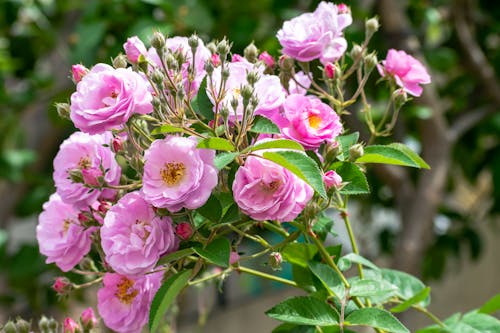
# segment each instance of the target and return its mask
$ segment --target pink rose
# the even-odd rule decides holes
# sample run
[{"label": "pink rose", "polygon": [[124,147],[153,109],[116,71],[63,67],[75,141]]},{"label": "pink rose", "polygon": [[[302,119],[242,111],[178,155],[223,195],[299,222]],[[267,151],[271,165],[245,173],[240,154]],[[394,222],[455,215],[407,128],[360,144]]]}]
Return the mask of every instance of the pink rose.
[{"label": "pink rose", "polygon": [[192,236],[193,232],[193,230],[190,223],[186,222],[182,222],[182,223],[177,224],[175,228],[175,232],[179,238],[183,239],[181,240],[186,240],[190,238]]},{"label": "pink rose", "polygon": [[268,160],[255,156],[251,156],[246,159],[245,164],[238,169],[236,173],[232,188],[235,201],[243,213],[258,221],[271,220],[276,220],[282,222],[292,221],[300,214],[313,195],[313,191],[310,186],[286,169]]},{"label": "pink rose", "polygon": [[73,81],[75,84],[81,81],[81,80],[89,71],[86,67],[80,64],[74,64],[76,65],[72,65],[72,77]]},{"label": "pink rose", "polygon": [[385,60],[382,61],[382,65],[377,66],[379,73],[383,76],[389,75],[394,77],[397,85],[405,89],[405,91],[414,96],[420,96],[423,90],[420,84],[427,84],[431,82],[431,78],[426,69],[419,61],[405,52],[392,49],[390,49]]},{"label": "pink rose", "polygon": [[77,333],[81,332],[81,328],[80,325],[71,318],[70,317],[66,317],[64,320],[63,327],[63,332],[66,333]]},{"label": "pink rose", "polygon": [[157,217],[152,207],[142,197],[138,190],[125,195],[107,212],[101,231],[101,243],[105,256],[106,261],[117,273],[128,275],[136,275],[145,273],[154,268],[161,255],[177,250],[178,242],[174,234],[171,217]]},{"label": "pink rose", "polygon": [[82,131],[87,133],[94,134],[102,133],[108,130],[120,128],[129,119],[132,114],[146,114],[152,112],[153,108],[151,103],[152,99],[149,83],[140,75],[130,69],[119,68],[115,69],[108,65],[104,64],[97,64],[82,79],[77,85],[76,92],[71,95],[70,117],[76,127]]},{"label": "pink rose", "polygon": [[[64,202],[75,205],[77,208],[82,209],[92,205],[98,198],[109,198],[114,196],[117,191],[108,189],[100,190],[96,188],[91,189],[83,184],[75,182],[70,178],[70,172],[74,171],[81,172],[83,179],[91,185],[98,185],[97,175],[107,184],[118,185],[121,174],[121,169],[115,159],[115,156],[109,147],[103,147],[111,141],[112,136],[108,133],[100,135],[91,135],[80,132],[75,132],[61,144],[60,149],[54,160],[54,171],[53,176],[57,192]],[[103,175],[101,170],[106,171]]]},{"label": "pink rose", "polygon": [[97,296],[99,313],[106,326],[114,330],[119,333],[134,333],[141,332],[143,326],[147,323],[150,307],[155,294],[160,287],[163,274],[163,272],[158,272],[135,278],[113,273],[107,273],[104,277],[102,288],[98,290]]},{"label": "pink rose", "polygon": [[333,109],[328,105],[316,98],[296,94],[292,94],[287,97],[284,104],[284,116],[288,122],[281,124],[282,134],[289,139],[297,141],[307,149],[311,150],[319,148],[321,144],[332,142],[342,132],[342,125],[339,117]]},{"label": "pink rose", "polygon": [[[55,263],[61,270],[66,272],[75,267],[90,250],[91,244],[91,235],[95,228],[91,228],[85,229],[78,220],[78,211],[71,205],[64,203],[56,192],[50,198],[43,206],[43,210],[38,219],[38,224],[36,228],[36,235],[41,253],[47,257],[46,263]],[[67,284],[65,280],[58,279],[54,285],[54,289],[59,292],[65,290]]]},{"label": "pink rose", "polygon": [[83,326],[86,330],[90,330],[96,326],[97,324],[97,319],[95,316],[94,310],[90,306],[83,311],[82,312],[80,316],[80,320]]},{"label": "pink rose", "polygon": [[144,155],[145,159],[142,191],[146,200],[156,207],[165,208],[172,212],[176,212],[183,208],[194,209],[201,207],[206,203],[218,181],[217,170],[214,165],[215,150],[206,149],[197,149],[197,139],[175,136],[168,136],[164,139],[154,141]]},{"label": "pink rose", "polygon": [[267,67],[273,68],[275,64],[275,60],[266,50],[259,55],[258,59],[264,63]]},{"label": "pink rose", "polygon": [[144,44],[137,36],[133,36],[133,37],[128,38],[126,43],[124,43],[123,47],[125,51],[126,55],[128,59],[131,63],[137,63],[139,59],[140,55],[146,57],[147,53],[147,50]]},{"label": "pink rose", "polygon": [[337,61],[343,54],[347,48],[347,43],[343,35],[342,30],[353,22],[350,13],[339,13],[337,6],[331,3],[321,2],[317,8],[313,13],[305,13],[288,21],[284,22],[283,27],[277,32],[277,37],[283,48],[282,52],[287,55],[297,60],[305,62],[311,61],[319,58],[322,63]]},{"label": "pink rose", "polygon": [[329,189],[333,187],[337,188],[341,186],[342,182],[342,177],[335,172],[336,171],[330,170],[323,175],[323,180],[327,189]]}]

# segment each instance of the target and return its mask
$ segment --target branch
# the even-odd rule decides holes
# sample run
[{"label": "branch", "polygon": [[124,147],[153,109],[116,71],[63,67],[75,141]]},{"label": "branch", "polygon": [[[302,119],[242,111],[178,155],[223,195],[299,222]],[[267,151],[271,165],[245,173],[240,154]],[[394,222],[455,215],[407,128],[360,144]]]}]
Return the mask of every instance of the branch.
[{"label": "branch", "polygon": [[499,111],[493,106],[489,105],[490,106],[484,106],[474,110],[468,111],[456,119],[451,126],[448,132],[448,137],[451,142],[455,142],[470,129],[489,116]]}]

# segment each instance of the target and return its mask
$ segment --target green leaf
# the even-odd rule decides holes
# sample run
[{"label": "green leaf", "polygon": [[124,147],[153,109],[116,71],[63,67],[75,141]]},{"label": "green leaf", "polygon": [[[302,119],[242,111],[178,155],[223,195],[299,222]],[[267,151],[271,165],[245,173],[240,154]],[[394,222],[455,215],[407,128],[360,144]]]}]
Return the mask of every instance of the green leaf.
[{"label": "green leaf", "polygon": [[149,328],[150,332],[156,332],[161,320],[168,308],[176,297],[185,286],[186,286],[192,272],[192,270],[186,270],[177,273],[171,277],[166,281],[162,285],[155,295],[151,305],[149,316]]},{"label": "green leaf", "polygon": [[281,133],[279,127],[273,122],[267,118],[259,115],[258,115],[254,117],[254,119],[250,132],[257,133],[275,134],[279,134]]},{"label": "green leaf", "polygon": [[225,238],[218,238],[213,241],[204,248],[200,246],[193,248],[196,253],[208,261],[216,265],[223,267],[229,267],[230,249],[230,245],[229,241]]},{"label": "green leaf", "polygon": [[497,319],[489,315],[483,313],[479,313],[474,311],[475,312],[470,312],[464,315],[460,321],[454,326],[452,331],[458,333],[496,333],[500,332],[500,321]]},{"label": "green leaf", "polygon": [[[380,271],[383,279],[389,282],[394,285],[398,288],[398,296],[405,300],[409,300],[410,299],[422,291],[426,287],[420,280],[413,276],[403,272],[395,270],[389,269],[381,269]],[[424,307],[430,303],[430,296],[428,295],[418,304]]]},{"label": "green leaf", "polygon": [[402,312],[406,310],[412,306],[413,305],[423,301],[429,296],[430,292],[430,287],[426,287],[412,297],[402,303],[397,305],[390,309],[391,312],[396,313]]},{"label": "green leaf", "polygon": [[316,262],[310,262],[309,267],[312,272],[322,283],[327,290],[331,290],[334,294],[340,298],[344,297],[345,293],[345,288],[340,277],[337,272],[327,265]]},{"label": "green leaf", "polygon": [[270,309],[265,313],[270,317],[282,321],[302,325],[310,325],[329,326],[338,324],[339,316],[335,310],[327,304],[315,298],[306,296],[299,297],[290,298]]},{"label": "green leaf", "polygon": [[213,105],[207,94],[207,76],[205,76],[199,88],[197,96],[193,99],[192,104],[194,108],[195,112],[201,115],[208,120],[213,120],[214,118]]},{"label": "green leaf", "polygon": [[350,290],[348,294],[352,296],[365,297],[380,297],[386,295],[386,294],[393,295],[396,288],[390,284],[382,283],[379,281],[371,279],[365,279],[360,279],[352,281]]},{"label": "green leaf", "polygon": [[218,223],[222,215],[222,207],[218,199],[213,195],[211,195],[205,204],[201,207],[197,209],[197,212],[206,218],[215,223]]},{"label": "green leaf", "polygon": [[275,152],[264,152],[263,157],[276,163],[284,167],[296,175],[307,183],[322,197],[326,199],[327,197],[321,171],[315,162],[305,154],[293,151],[279,151]]},{"label": "green leaf", "polygon": [[352,262],[360,264],[370,268],[374,270],[380,270],[377,266],[367,259],[359,255],[354,253],[351,253],[346,255],[341,258],[340,259],[338,263],[339,268],[343,271],[348,269],[352,266]]},{"label": "green leaf", "polygon": [[281,253],[284,259],[288,262],[295,264],[304,268],[308,268],[308,263],[314,256],[317,252],[317,248],[313,244],[299,243],[288,243],[283,249]]},{"label": "green leaf", "polygon": [[151,132],[152,136],[153,135],[168,133],[176,133],[183,132],[185,131],[181,128],[176,126],[170,125],[166,124],[168,125],[163,125],[159,127],[154,128]]},{"label": "green leaf", "polygon": [[214,164],[218,170],[222,170],[222,169],[233,161],[239,154],[238,152],[224,152],[215,156],[214,160]]},{"label": "green leaf", "polygon": [[237,221],[241,219],[240,212],[238,205],[234,203],[229,206],[229,207],[224,214],[220,222],[221,223],[231,223]]},{"label": "green leaf", "polygon": [[353,195],[366,194],[370,193],[369,186],[365,175],[358,166],[353,163],[347,162],[337,162],[332,165],[332,169],[342,177],[342,181],[347,183],[339,192],[345,195]]},{"label": "green leaf", "polygon": [[345,320],[347,325],[359,325],[372,327],[384,330],[388,332],[397,333],[409,333],[410,331],[397,319],[389,312],[385,310],[376,308],[362,308],[352,312]]},{"label": "green leaf", "polygon": [[260,142],[243,150],[243,152],[252,152],[265,149],[288,149],[295,150],[304,151],[304,149],[302,145],[295,141],[286,139],[275,139],[277,140],[272,140]]},{"label": "green leaf", "polygon": [[158,265],[165,264],[169,263],[170,262],[184,257],[190,255],[194,252],[194,250],[190,248],[185,248],[187,249],[182,249],[172,253],[170,253],[162,257],[158,263]]},{"label": "green leaf", "polygon": [[203,139],[198,143],[197,148],[212,149],[216,150],[229,151],[234,151],[235,149],[234,145],[228,140],[226,139],[215,137],[211,137],[209,138]]},{"label": "green leaf", "polygon": [[339,144],[339,148],[340,152],[338,156],[337,157],[338,160],[343,161],[347,160],[349,157],[349,151],[350,147],[358,142],[359,136],[359,132],[355,132],[347,135],[338,136],[336,140]]},{"label": "green leaf", "polygon": [[420,157],[409,148],[402,144],[393,144],[389,145],[375,145],[364,147],[364,155],[360,157],[356,160],[356,163],[377,163],[397,165],[428,169],[429,167]]},{"label": "green leaf", "polygon": [[407,146],[401,143],[392,143],[388,146],[393,147],[401,151],[407,155],[409,157],[417,164],[418,164],[420,168],[429,169],[430,169],[430,166],[417,154]]},{"label": "green leaf", "polygon": [[317,332],[315,327],[314,326],[310,326],[298,325],[288,323],[284,323],[273,329],[272,333],[315,333]]},{"label": "green leaf", "polygon": [[500,294],[497,294],[486,302],[478,311],[479,313],[492,314],[500,310]]}]

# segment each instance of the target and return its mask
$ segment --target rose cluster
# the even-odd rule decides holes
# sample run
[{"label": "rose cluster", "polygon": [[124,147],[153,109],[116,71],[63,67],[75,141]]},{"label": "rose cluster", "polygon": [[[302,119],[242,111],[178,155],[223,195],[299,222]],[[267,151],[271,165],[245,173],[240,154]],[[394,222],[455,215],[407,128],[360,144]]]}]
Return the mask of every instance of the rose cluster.
[{"label": "rose cluster", "polygon": [[[72,72],[76,88],[68,107],[69,117],[79,130],[63,142],[54,160],[54,180],[56,191],[44,205],[37,228],[37,237],[41,253],[65,272],[72,270],[88,255],[93,246],[102,261],[90,268],[104,277],[98,295],[98,309],[105,325],[119,332],[138,332],[145,325],[152,300],[169,268],[160,258],[177,250],[186,241],[198,236],[193,219],[204,215],[196,213],[211,197],[228,191],[241,213],[256,221],[290,222],[297,219],[314,197],[314,189],[295,173],[265,157],[265,152],[282,151],[278,149],[252,151],[251,147],[279,140],[290,140],[302,146],[301,154],[311,154],[322,160],[327,152],[338,145],[337,138],[344,130],[335,104],[309,91],[314,79],[311,72],[293,70],[293,60],[307,62],[318,59],[324,66],[326,80],[334,80],[336,62],[344,55],[348,45],[342,31],[353,22],[348,6],[322,2],[313,13],[307,13],[286,22],[276,36],[283,47],[283,55],[277,62],[266,51],[258,55],[255,47],[246,51],[244,56],[232,54],[229,61],[229,46],[224,43],[205,45],[198,36],[167,38],[156,32],[149,48],[137,37],[130,37],[124,45],[124,54],[113,60],[113,65],[98,64],[88,69],[82,65],[73,65]],[[387,59],[378,65],[380,73],[415,96],[423,92],[419,84],[431,82],[425,68],[414,58],[401,51],[390,50]],[[200,142],[213,134],[242,154],[232,162],[233,170],[217,164],[216,148],[199,146]],[[265,118],[280,131],[250,136],[247,130],[256,117]],[[343,187],[342,179],[334,170],[324,170],[323,178],[327,191]],[[202,116],[193,106],[195,99],[209,101],[211,114]],[[57,288],[61,293],[70,289],[60,283]],[[278,65],[284,74],[274,74]],[[238,261],[237,256],[232,256],[232,264]]]}]

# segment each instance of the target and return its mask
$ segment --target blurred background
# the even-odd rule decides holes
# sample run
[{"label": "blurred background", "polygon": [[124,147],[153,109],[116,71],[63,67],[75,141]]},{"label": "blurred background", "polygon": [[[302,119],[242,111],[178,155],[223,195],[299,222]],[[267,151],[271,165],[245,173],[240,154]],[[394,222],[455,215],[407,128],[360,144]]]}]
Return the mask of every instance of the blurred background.
[{"label": "blurred background", "polygon": [[[364,19],[378,15],[382,28],[370,43],[370,48],[377,50],[379,59],[384,59],[388,48],[403,49],[425,61],[433,79],[432,85],[425,87],[423,96],[405,106],[394,132],[396,141],[404,142],[420,153],[433,169],[426,172],[386,166],[370,168],[368,175],[373,194],[359,197],[351,207],[362,254],[381,264],[416,274],[433,287],[432,310],[441,317],[476,307],[500,291],[500,224],[498,214],[500,210],[500,88],[498,76],[500,68],[500,7],[492,0],[378,0],[344,1],[352,10],[354,24],[345,30],[351,48],[353,42],[361,43],[364,35]],[[99,62],[108,62],[121,51],[127,37],[137,35],[148,44],[148,36],[156,29],[166,34],[188,36],[195,31],[205,42],[227,36],[233,43],[233,53],[241,53],[252,40],[258,48],[278,58],[280,46],[275,36],[283,21],[315,8],[319,1],[301,0],[257,0],[247,1],[185,0],[73,0],[0,0],[0,323],[16,315],[37,320],[43,312],[61,319],[92,301],[90,295],[80,294],[71,302],[59,301],[50,287],[55,277],[61,274],[54,265],[47,265],[39,254],[35,238],[36,219],[42,205],[55,190],[51,177],[53,159],[60,143],[75,129],[69,121],[58,118],[54,102],[68,102],[74,86],[69,77],[71,64],[81,63],[88,67]],[[227,282],[222,295],[213,288],[191,291],[181,303],[181,332],[246,332],[269,332],[274,323],[262,313],[290,292],[272,285],[261,285],[250,279],[234,277]],[[378,77],[375,73],[367,89],[375,113],[384,111],[382,101],[389,97],[376,85]],[[367,140],[367,132],[360,120],[358,105],[353,105],[346,120],[347,126],[361,132],[361,139]],[[209,314],[206,328],[198,329],[194,324],[200,311]],[[427,325],[425,319],[411,313],[410,327]],[[342,230],[338,227],[339,238],[334,242],[342,242]]]}]

